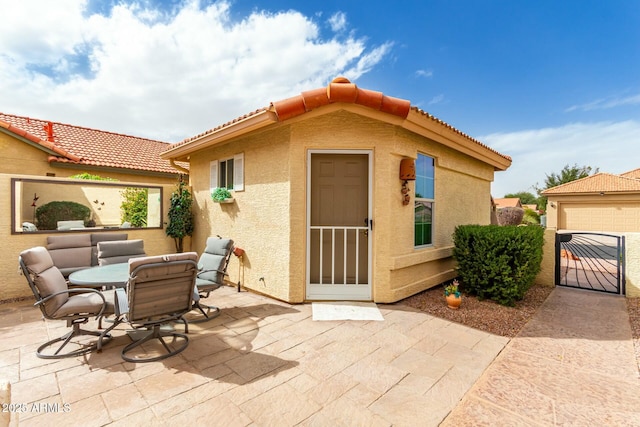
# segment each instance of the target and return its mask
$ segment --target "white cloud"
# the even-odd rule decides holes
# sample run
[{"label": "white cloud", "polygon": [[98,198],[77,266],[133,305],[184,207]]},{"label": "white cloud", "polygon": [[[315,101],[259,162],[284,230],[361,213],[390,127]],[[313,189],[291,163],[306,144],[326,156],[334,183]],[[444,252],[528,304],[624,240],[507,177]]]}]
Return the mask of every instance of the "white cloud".
[{"label": "white cloud", "polygon": [[338,32],[343,30],[346,28],[347,24],[346,14],[342,12],[337,12],[330,17],[328,22],[333,32]]},{"label": "white cloud", "polygon": [[640,121],[629,120],[620,122],[574,123],[559,127],[528,130],[508,133],[495,133],[477,138],[502,154],[510,155],[513,160],[512,166],[505,172],[496,172],[492,190],[493,197],[500,197],[505,194],[526,191],[535,194],[532,185],[543,186],[546,175],[560,172],[565,165],[573,165],[597,167],[602,172],[618,174],[640,167],[640,146],[637,142],[640,134]]},{"label": "white cloud", "polygon": [[[2,9],[11,13],[0,28],[0,111],[170,141],[178,141],[276,101],[325,84],[338,74],[356,79],[380,63],[390,51],[392,43],[370,47],[364,39],[347,36],[323,39],[318,25],[313,19],[294,11],[275,13],[255,11],[240,21],[231,20],[230,3],[220,1],[203,8],[198,1],[187,2],[169,14],[134,4],[118,3],[108,16],[96,15],[87,16],[84,0],[65,0],[64,4],[47,0],[12,2],[10,7],[0,0]],[[32,20],[35,9],[43,21]],[[340,24],[341,18],[335,14],[335,23]]]},{"label": "white cloud", "polygon": [[444,94],[439,94],[431,99],[428,103],[428,105],[433,105],[438,104],[444,101],[445,99],[445,98]]},{"label": "white cloud", "polygon": [[634,105],[640,105],[640,94],[636,94],[631,96],[621,97],[616,97],[604,99],[599,99],[585,104],[575,105],[570,107],[565,110],[565,112],[572,112],[577,110],[582,111],[587,111],[607,109],[623,106]]},{"label": "white cloud", "polygon": [[420,69],[415,72],[416,76],[427,78],[431,78],[433,76],[433,72],[430,70],[426,70]]}]

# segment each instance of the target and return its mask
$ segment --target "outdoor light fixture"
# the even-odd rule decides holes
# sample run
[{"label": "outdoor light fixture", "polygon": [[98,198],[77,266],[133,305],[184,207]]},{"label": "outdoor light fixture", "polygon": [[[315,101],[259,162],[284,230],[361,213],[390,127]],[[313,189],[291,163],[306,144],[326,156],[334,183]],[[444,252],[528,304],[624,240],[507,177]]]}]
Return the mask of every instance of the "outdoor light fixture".
[{"label": "outdoor light fixture", "polygon": [[414,181],[416,178],[415,160],[408,158],[403,158],[400,163],[400,170],[399,177],[403,182],[401,192],[403,195],[403,205],[407,206],[410,202],[409,190],[408,185],[408,181]]}]

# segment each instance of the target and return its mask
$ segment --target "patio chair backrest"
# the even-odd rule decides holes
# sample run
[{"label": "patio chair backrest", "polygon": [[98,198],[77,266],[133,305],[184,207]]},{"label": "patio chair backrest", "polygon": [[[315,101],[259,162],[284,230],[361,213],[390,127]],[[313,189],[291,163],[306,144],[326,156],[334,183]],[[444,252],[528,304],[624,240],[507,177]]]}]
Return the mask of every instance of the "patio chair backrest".
[{"label": "patio chair backrest", "polygon": [[128,262],[130,258],[143,257],[147,256],[144,250],[144,243],[142,239],[138,239],[134,240],[103,241],[97,243],[98,259],[99,266]]},{"label": "patio chair backrest", "polygon": [[199,267],[202,271],[198,274],[198,278],[210,281],[219,284],[223,283],[224,275],[226,271],[233,248],[234,242],[230,239],[222,239],[215,237],[209,237],[206,242],[206,247],[199,260]]},{"label": "patio chair backrest", "polygon": [[130,277],[127,286],[127,295],[129,307],[128,320],[133,323],[148,323],[153,322],[153,317],[164,316],[178,317],[191,310],[193,293],[197,271],[197,255],[194,251],[186,253],[165,255],[137,258],[129,260]]},{"label": "patio chair backrest", "polygon": [[[22,270],[37,301],[39,301],[57,292],[64,291],[68,289],[66,281],[62,274],[54,264],[52,258],[46,248],[39,246],[21,252],[19,258],[19,263]],[[43,313],[47,318],[54,318],[56,312],[60,307],[66,303],[69,297],[67,293],[61,293],[40,306]]]},{"label": "patio chair backrest", "polygon": [[110,241],[123,241],[128,239],[128,233],[93,233],[89,236],[91,236],[92,253],[91,256],[91,265],[95,266],[99,265],[97,256],[98,254],[97,245],[99,242]]},{"label": "patio chair backrest", "polygon": [[87,268],[91,266],[91,238],[90,234],[72,234],[68,235],[47,236],[47,248],[55,266],[61,271],[63,275],[67,276],[72,272],[83,268]]}]

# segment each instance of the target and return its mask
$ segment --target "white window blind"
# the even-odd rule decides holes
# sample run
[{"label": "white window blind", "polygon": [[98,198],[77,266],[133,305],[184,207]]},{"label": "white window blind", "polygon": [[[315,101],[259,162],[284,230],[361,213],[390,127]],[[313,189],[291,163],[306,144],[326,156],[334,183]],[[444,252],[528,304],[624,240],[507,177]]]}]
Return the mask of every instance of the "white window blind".
[{"label": "white window blind", "polygon": [[234,159],[233,184],[233,189],[236,191],[244,191],[244,154],[240,153],[235,155],[233,159]]}]

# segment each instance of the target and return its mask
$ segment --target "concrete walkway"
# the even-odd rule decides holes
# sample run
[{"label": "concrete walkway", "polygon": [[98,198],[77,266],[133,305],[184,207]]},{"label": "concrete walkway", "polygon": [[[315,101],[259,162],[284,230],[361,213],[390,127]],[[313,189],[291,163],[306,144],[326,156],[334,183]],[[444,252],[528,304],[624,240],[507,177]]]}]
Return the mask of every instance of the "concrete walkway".
[{"label": "concrete walkway", "polygon": [[625,298],[610,295],[556,287],[535,316],[498,356],[460,403],[441,425],[450,426],[640,426],[640,378],[634,352]]},{"label": "concrete walkway", "polygon": [[223,307],[221,316],[206,323],[190,324],[190,344],[183,353],[160,362],[135,364],[122,361],[120,351],[129,340],[123,329],[117,329],[102,353],[62,360],[40,360],[33,353],[39,344],[66,331],[65,322],[44,322],[30,302],[0,305],[0,380],[10,380],[12,389],[11,426],[48,425],[83,426],[121,425],[167,426],[192,424],[230,426],[397,426],[522,425],[640,425],[640,382],[634,356],[624,299],[556,288],[535,318],[513,341],[463,326],[399,305],[379,305],[385,321],[313,321],[311,304],[290,305],[247,292],[237,293],[234,288],[221,288],[207,301]]}]

